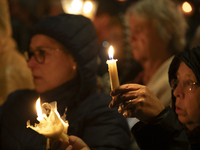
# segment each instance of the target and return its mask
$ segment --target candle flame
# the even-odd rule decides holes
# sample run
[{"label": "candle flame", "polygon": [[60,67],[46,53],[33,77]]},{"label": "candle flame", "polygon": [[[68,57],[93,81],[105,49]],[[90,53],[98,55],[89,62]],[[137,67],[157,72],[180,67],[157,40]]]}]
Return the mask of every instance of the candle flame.
[{"label": "candle flame", "polygon": [[36,102],[36,103],[37,117],[38,115],[37,120],[40,121],[42,120],[47,117],[46,116],[45,114],[42,114],[42,110],[40,102],[40,97],[39,97]]},{"label": "candle flame", "polygon": [[[39,122],[39,124],[34,123],[36,124],[34,126],[30,124],[30,120],[27,121],[27,128],[30,128],[47,137],[51,138],[55,138],[59,137],[62,133],[67,134],[68,126],[68,121],[61,119],[60,115],[57,111],[57,103],[56,101],[49,104],[50,103],[43,103],[41,107],[40,100],[40,98],[38,98],[36,102],[37,116],[38,116],[37,119]],[[50,107],[50,113],[48,113],[47,109],[44,107],[46,106]]]},{"label": "candle flame", "polygon": [[109,59],[113,59],[114,50],[112,45],[111,47],[110,45],[109,49],[109,53],[108,51],[109,55]]}]

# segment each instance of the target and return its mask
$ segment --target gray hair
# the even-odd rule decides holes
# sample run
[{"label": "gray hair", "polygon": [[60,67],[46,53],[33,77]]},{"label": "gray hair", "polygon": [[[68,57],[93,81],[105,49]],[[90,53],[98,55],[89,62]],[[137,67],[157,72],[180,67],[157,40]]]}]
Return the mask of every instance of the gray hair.
[{"label": "gray hair", "polygon": [[152,20],[155,27],[158,33],[163,40],[168,41],[169,41],[169,44],[168,49],[170,53],[175,54],[183,50],[186,44],[185,34],[188,26],[184,16],[180,7],[180,6],[174,3],[170,0],[139,0],[138,2],[133,4],[127,9],[126,16],[126,21],[129,16],[130,18],[132,14],[134,14],[144,19],[148,19]]}]

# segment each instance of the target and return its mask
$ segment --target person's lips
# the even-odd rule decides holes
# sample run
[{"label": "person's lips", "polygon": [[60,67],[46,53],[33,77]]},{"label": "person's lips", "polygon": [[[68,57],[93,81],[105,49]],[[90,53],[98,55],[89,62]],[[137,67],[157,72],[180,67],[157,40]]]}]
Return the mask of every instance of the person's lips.
[{"label": "person's lips", "polygon": [[176,110],[175,110],[177,114],[179,114],[183,113],[183,109],[178,106],[176,106]]}]

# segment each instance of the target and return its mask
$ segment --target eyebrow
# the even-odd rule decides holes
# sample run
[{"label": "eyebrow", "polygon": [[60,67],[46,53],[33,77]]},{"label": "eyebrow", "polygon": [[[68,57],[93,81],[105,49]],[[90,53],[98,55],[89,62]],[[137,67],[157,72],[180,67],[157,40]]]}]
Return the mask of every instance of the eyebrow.
[{"label": "eyebrow", "polygon": [[[183,77],[186,78],[190,78],[192,80],[196,80],[196,75],[195,78],[190,74],[187,74]],[[177,71],[176,75],[177,79],[179,75],[180,77],[180,75]]]},{"label": "eyebrow", "polygon": [[29,46],[29,51],[32,52],[42,49],[44,50],[47,49],[59,49],[57,48],[53,48],[41,46],[39,47],[37,47],[36,50],[34,50],[30,47]]}]

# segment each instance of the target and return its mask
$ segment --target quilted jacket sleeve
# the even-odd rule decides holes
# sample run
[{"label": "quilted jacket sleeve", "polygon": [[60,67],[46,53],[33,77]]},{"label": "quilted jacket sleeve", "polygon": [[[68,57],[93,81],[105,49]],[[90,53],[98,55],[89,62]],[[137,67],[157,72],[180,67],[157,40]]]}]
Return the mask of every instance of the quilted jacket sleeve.
[{"label": "quilted jacket sleeve", "polygon": [[117,109],[111,109],[107,106],[111,100],[112,99],[108,96],[102,95],[96,95],[89,97],[91,98],[93,102],[90,102],[90,105],[88,105],[88,110],[86,113],[85,117],[84,130],[83,128],[82,138],[88,145],[92,150],[126,150],[130,143],[130,130],[129,128],[126,120],[122,115],[118,113]]}]

